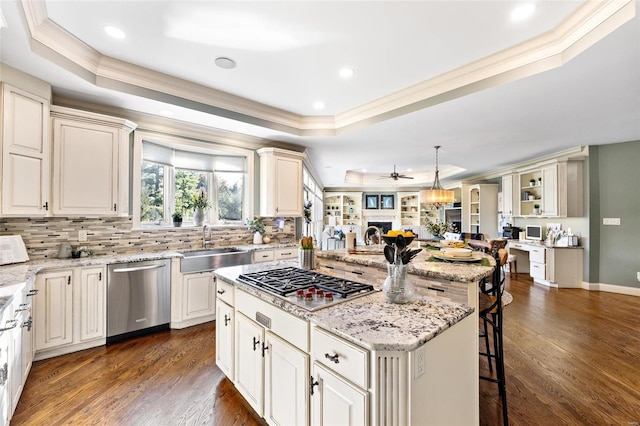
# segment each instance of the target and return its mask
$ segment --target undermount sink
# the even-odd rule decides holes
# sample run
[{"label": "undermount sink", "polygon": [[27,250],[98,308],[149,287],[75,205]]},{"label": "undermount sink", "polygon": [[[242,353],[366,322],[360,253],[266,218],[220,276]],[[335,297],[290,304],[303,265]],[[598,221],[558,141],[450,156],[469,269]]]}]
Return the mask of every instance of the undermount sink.
[{"label": "undermount sink", "polygon": [[184,256],[181,260],[180,271],[186,273],[209,271],[224,267],[251,263],[252,259],[251,252],[233,247],[223,247],[217,248],[179,252]]}]

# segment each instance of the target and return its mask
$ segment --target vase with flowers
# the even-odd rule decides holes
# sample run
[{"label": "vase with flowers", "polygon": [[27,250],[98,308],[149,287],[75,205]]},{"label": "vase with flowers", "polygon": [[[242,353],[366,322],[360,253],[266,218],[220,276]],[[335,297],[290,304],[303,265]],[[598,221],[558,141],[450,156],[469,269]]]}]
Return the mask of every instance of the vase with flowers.
[{"label": "vase with flowers", "polygon": [[194,221],[196,226],[201,226],[203,225],[206,212],[211,206],[211,204],[208,199],[205,188],[200,188],[197,194],[194,196],[192,204],[194,208]]},{"label": "vase with flowers", "polygon": [[457,228],[452,223],[447,221],[443,222],[438,219],[434,221],[427,217],[424,222],[425,227],[432,235],[436,239],[443,239],[445,233],[450,232],[458,232]]}]

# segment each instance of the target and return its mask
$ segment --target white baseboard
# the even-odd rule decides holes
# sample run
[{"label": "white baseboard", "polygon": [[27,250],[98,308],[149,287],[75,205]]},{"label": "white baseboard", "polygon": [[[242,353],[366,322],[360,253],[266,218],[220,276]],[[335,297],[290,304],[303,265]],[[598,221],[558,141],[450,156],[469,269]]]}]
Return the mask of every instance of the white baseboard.
[{"label": "white baseboard", "polygon": [[582,288],[586,290],[593,291],[601,291],[621,294],[628,295],[636,296],[640,297],[640,288],[630,287],[625,286],[615,285],[600,283],[589,283],[582,281]]}]

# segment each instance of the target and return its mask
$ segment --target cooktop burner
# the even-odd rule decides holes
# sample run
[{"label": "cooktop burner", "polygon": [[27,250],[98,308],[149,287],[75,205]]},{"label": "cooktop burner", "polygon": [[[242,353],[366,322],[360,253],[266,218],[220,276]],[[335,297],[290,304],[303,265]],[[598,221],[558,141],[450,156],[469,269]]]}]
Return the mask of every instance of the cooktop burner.
[{"label": "cooktop burner", "polygon": [[238,277],[238,281],[260,288],[268,292],[281,296],[290,302],[309,310],[316,310],[355,297],[367,294],[374,291],[374,286],[323,274],[310,270],[291,267],[276,269],[252,273],[242,274]]}]

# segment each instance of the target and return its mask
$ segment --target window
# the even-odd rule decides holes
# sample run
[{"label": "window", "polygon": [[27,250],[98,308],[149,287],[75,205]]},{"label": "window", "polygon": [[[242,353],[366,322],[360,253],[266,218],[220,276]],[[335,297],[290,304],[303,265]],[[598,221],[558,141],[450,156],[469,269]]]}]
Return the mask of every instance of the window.
[{"label": "window", "polygon": [[194,208],[193,203],[194,197],[203,189],[212,206],[205,214],[205,222],[212,223],[243,222],[245,216],[246,182],[246,158],[242,156],[220,155],[202,152],[184,151],[149,142],[142,142],[142,153],[140,201],[140,224],[147,227],[168,225],[171,221],[171,216],[174,211],[182,211],[184,224],[193,223]]},{"label": "window", "polygon": [[312,205],[310,215],[311,222],[307,223],[303,217],[303,235],[308,236],[316,235],[322,231],[323,206],[322,191],[308,170],[305,165],[303,168],[303,183],[304,187],[303,191],[304,201],[306,203],[310,201]]}]

